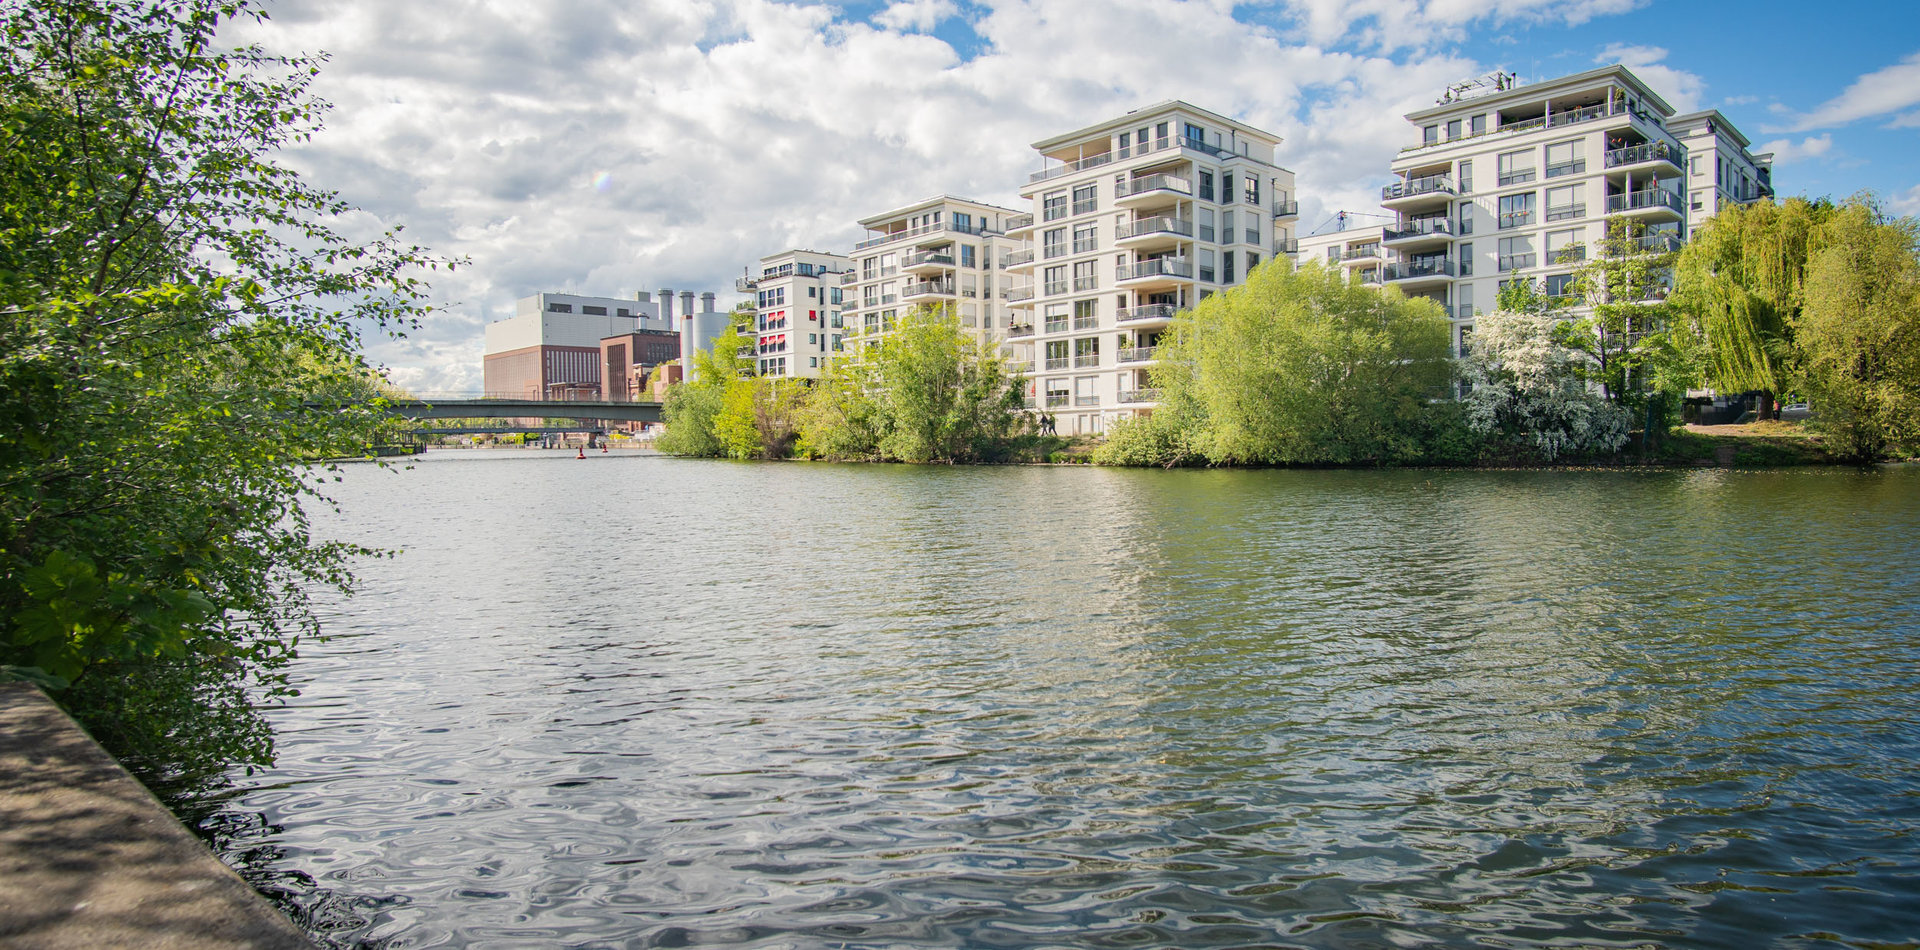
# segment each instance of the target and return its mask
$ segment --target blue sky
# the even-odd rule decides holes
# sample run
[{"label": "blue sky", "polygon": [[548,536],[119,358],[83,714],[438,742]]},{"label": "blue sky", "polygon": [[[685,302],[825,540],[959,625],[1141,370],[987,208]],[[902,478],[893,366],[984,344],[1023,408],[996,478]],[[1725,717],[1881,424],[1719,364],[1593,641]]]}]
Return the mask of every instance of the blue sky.
[{"label": "blue sky", "polygon": [[1028,143],[1164,99],[1180,98],[1280,134],[1279,162],[1296,173],[1303,234],[1337,210],[1374,211],[1391,156],[1415,134],[1401,115],[1431,103],[1447,83],[1502,68],[1537,81],[1621,60],[1682,109],[1718,107],[1759,146],[1774,146],[1779,193],[1842,196],[1870,188],[1896,213],[1920,214],[1920,2],[1727,3],[1626,0],[899,0],[839,4],[806,0],[276,0],[268,23],[234,27],[231,36],[284,52],[325,50],[333,56],[315,89],[337,106],[324,132],[287,156],[295,168],[364,209],[343,224],[369,235],[402,224],[410,238],[473,264],[434,283],[443,310],[406,340],[374,342],[370,353],[405,387],[451,391],[478,387],[484,324],[511,314],[514,299],[543,290],[622,296],[666,286],[731,294],[732,279],[765,255],[795,246],[843,251],[862,236],[856,219],[944,192],[1010,205],[1037,160]]}]

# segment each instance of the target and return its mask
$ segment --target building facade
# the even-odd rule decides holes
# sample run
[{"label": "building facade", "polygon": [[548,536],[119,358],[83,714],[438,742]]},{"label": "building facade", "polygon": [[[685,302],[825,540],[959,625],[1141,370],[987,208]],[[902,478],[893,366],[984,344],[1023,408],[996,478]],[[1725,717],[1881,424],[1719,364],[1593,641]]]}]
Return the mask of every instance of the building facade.
[{"label": "building facade", "polygon": [[1009,218],[1006,236],[1020,242],[1005,261],[1012,324],[1006,334],[1014,364],[1030,375],[1029,406],[1054,417],[1062,434],[1100,433],[1116,418],[1152,412],[1158,396],[1147,381],[1160,336],[1175,313],[1220,290],[1241,283],[1253,268],[1274,255],[1294,252],[1292,226],[1298,215],[1293,173],[1273,163],[1279,137],[1181,101],[1166,101],[1101,123],[1033,143],[1044,164],[1020,190],[1032,210]]},{"label": "building facade", "polygon": [[980,342],[1002,340],[1010,322],[1006,302],[1007,280],[1001,262],[1021,243],[1006,236],[1007,222],[1018,215],[1014,210],[951,195],[942,195],[859,220],[871,235],[854,246],[849,273],[841,275],[847,342],[871,343],[890,328],[899,315],[918,305],[945,306]]},{"label": "building facade", "polygon": [[1524,86],[1503,75],[1456,85],[1433,107],[1407,114],[1418,138],[1392,161],[1393,183],[1382,189],[1382,206],[1395,220],[1379,229],[1377,242],[1368,234],[1318,234],[1303,242],[1299,260],[1338,258],[1350,269],[1369,276],[1377,258],[1377,282],[1435,300],[1450,314],[1457,352],[1469,351],[1474,315],[1494,307],[1502,284],[1521,279],[1538,282],[1550,297],[1571,297],[1576,272],[1617,221],[1635,221],[1641,233],[1632,247],[1647,254],[1678,250],[1698,218],[1690,212],[1720,205],[1698,198],[1691,172],[1700,165],[1679,131],[1714,126],[1708,138],[1721,151],[1719,181],[1750,201],[1771,192],[1770,163],[1745,152],[1745,139],[1715,112],[1675,118],[1673,108],[1623,65],[1615,65]]},{"label": "building facade", "polygon": [[1750,141],[1717,109],[1678,115],[1669,120],[1668,127],[1688,150],[1686,182],[1691,222],[1697,226],[1724,208],[1736,204],[1747,204],[1773,197],[1772,176],[1772,155],[1768,153],[1754,154],[1749,151]]},{"label": "building facade", "polygon": [[757,375],[772,377],[815,377],[842,348],[845,331],[842,314],[843,278],[853,272],[849,257],[804,249],[793,249],[761,258],[757,271],[736,279],[736,291],[753,296],[755,305],[754,341]]},{"label": "building facade", "polygon": [[[667,341],[659,335],[674,332],[674,292],[663,288],[656,303],[651,293],[641,292],[631,299],[544,292],[517,300],[515,316],[486,326],[483,361],[483,389],[488,396],[541,399],[603,399],[603,381],[614,380],[614,389],[628,390],[627,374],[634,368],[645,368],[652,357],[663,352]],[[688,291],[679,294],[682,314],[694,312],[695,293]],[[711,311],[716,295],[710,292],[700,296],[706,310]],[[609,377],[610,361],[619,357],[619,371]],[[611,338],[617,344],[612,350],[601,345]]]}]

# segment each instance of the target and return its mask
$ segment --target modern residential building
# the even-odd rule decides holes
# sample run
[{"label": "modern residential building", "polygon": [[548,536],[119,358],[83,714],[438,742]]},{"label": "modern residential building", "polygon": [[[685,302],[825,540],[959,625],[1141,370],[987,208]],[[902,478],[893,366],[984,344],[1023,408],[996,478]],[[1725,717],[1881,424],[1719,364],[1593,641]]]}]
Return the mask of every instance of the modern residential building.
[{"label": "modern residential building", "polygon": [[1019,191],[1032,204],[1030,213],[1009,217],[1008,236],[1026,242],[1005,261],[1013,323],[1007,334],[1013,360],[1031,376],[1030,406],[1055,416],[1062,434],[1099,433],[1115,418],[1150,412],[1158,403],[1147,379],[1159,338],[1174,314],[1218,290],[1240,283],[1255,266],[1273,255],[1294,252],[1292,225],[1298,215],[1293,173],[1273,163],[1278,136],[1181,101],[1165,101],[1097,124],[1032,143],[1044,166]]},{"label": "modern residential building", "polygon": [[1018,215],[1013,210],[969,199],[942,195],[859,220],[871,235],[854,246],[851,271],[839,277],[843,291],[845,329],[849,338],[871,339],[889,329],[900,313],[921,304],[946,305],[982,342],[1002,339],[1009,323],[1002,261],[1022,244],[1006,236],[1008,221]]},{"label": "modern residential building", "polygon": [[1474,315],[1493,306],[1502,283],[1517,279],[1539,280],[1549,295],[1570,295],[1575,271],[1616,219],[1637,221],[1644,229],[1637,246],[1650,253],[1677,249],[1690,231],[1690,150],[1675,129],[1714,128],[1698,140],[1721,151],[1716,180],[1732,194],[1752,201],[1771,188],[1768,160],[1745,153],[1745,140],[1717,112],[1674,118],[1672,107],[1623,65],[1614,65],[1524,86],[1503,73],[1451,86],[1436,106],[1407,114],[1419,137],[1392,161],[1393,182],[1382,190],[1382,204],[1395,220],[1380,230],[1377,252],[1363,236],[1332,238],[1324,234],[1304,243],[1301,256],[1325,257],[1335,243],[1344,264],[1366,272],[1368,255],[1378,254],[1380,282],[1441,303],[1453,319],[1456,348],[1468,349]]},{"label": "modern residential building", "polygon": [[773,377],[815,377],[841,347],[844,331],[842,314],[843,278],[852,273],[851,262],[846,256],[803,249],[792,249],[760,258],[757,276],[751,272],[735,281],[736,291],[753,295],[756,308],[754,331],[758,375]]},{"label": "modern residential building", "polygon": [[[486,394],[539,399],[602,399],[604,379],[618,380],[617,389],[628,390],[628,373],[666,352],[664,334],[675,331],[673,291],[662,289],[657,303],[649,292],[640,292],[632,299],[543,292],[517,300],[515,316],[486,326],[483,362],[483,384]],[[693,291],[680,293],[682,314],[691,314],[695,307]],[[704,308],[711,312],[716,294],[702,294]]]},{"label": "modern residential building", "polygon": [[1754,154],[1749,151],[1750,141],[1717,109],[1678,115],[1668,121],[1667,126],[1688,150],[1686,188],[1689,201],[1690,222],[1696,226],[1731,204],[1747,204],[1773,196],[1771,153]]},{"label": "modern residential building", "polygon": [[1383,215],[1340,211],[1321,227],[1297,239],[1298,250],[1295,259],[1300,264],[1320,260],[1358,276],[1363,283],[1379,284],[1386,257],[1382,244],[1385,227],[1381,222]]}]

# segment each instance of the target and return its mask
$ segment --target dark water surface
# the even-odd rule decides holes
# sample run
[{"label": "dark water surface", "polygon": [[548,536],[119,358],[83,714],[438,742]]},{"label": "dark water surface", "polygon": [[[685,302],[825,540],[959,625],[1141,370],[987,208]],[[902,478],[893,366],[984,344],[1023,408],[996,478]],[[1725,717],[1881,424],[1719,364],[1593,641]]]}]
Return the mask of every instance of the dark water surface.
[{"label": "dark water surface", "polygon": [[305,694],[277,714],[279,767],[243,780],[219,818],[232,833],[227,858],[295,900],[326,939],[395,947],[839,947],[1920,946],[1920,469],[1754,473],[1193,472],[764,465],[518,452],[431,454],[408,471],[347,470],[323,532],[406,552],[362,567],[363,594],[322,604],[331,641],[306,648],[294,672]]}]

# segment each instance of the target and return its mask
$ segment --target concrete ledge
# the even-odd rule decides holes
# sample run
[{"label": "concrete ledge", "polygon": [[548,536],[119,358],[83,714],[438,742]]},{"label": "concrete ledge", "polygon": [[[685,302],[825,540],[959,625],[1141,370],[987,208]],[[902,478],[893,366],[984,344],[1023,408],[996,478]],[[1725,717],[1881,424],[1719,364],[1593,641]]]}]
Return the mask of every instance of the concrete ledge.
[{"label": "concrete ledge", "polygon": [[207,849],[161,803],[33,685],[0,682],[0,948],[7,950],[110,950],[116,948],[242,948],[314,950],[307,937]]}]

